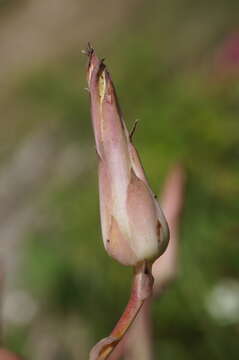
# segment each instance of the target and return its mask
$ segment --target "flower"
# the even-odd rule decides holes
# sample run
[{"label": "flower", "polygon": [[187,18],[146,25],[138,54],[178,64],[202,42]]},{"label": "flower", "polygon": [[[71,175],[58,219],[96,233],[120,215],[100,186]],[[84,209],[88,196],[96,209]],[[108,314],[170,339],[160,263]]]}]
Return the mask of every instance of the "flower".
[{"label": "flower", "polygon": [[168,226],[162,211],[155,196],[150,188],[137,152],[132,142],[132,134],[129,134],[123,119],[119,106],[114,86],[109,73],[103,61],[96,56],[94,49],[89,46],[88,53],[89,59],[87,75],[88,84],[91,101],[91,113],[97,153],[99,158],[99,183],[101,226],[105,249],[110,255],[124,265],[135,265],[145,260],[153,261],[165,251],[169,238]]}]

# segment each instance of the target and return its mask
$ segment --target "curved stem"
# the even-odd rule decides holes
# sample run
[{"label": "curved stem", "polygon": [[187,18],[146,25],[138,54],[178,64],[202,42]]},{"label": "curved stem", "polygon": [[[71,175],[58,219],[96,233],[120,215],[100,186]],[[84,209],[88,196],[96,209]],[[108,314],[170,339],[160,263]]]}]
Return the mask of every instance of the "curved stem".
[{"label": "curved stem", "polygon": [[153,283],[153,279],[151,271],[152,265],[146,262],[139,263],[135,268],[133,282],[129,301],[122,315],[114,328],[111,333],[108,337],[103,339],[96,344],[92,349],[90,353],[90,360],[103,360],[107,359],[112,352],[116,346],[121,340],[133,322],[146,299],[150,298],[152,294]]}]

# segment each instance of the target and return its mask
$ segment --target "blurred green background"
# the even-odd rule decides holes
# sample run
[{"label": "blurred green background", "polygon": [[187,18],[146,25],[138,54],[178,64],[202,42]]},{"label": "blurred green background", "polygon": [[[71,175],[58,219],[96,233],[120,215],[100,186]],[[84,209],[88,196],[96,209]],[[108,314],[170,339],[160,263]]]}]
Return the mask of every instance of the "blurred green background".
[{"label": "blurred green background", "polygon": [[137,1],[15,0],[0,0],[0,107],[1,111],[0,154],[0,264],[4,279],[2,283],[2,341],[5,346],[31,360],[64,360],[87,359],[88,350],[95,342],[109,333],[127,302],[131,278],[131,269],[122,267],[106,255],[101,238],[98,206],[97,167],[85,80],[86,58],[80,53],[90,39],[100,56],[105,57],[114,80],[127,125],[131,127],[135,119],[141,119],[134,139],[153,189],[159,194],[169,170],[176,161],[183,164],[188,174],[180,241],[180,268],[178,278],[165,295],[153,304],[155,359],[165,360],[238,359],[239,347],[239,222],[239,25],[238,21],[239,5],[237,0],[198,1],[186,0]]}]

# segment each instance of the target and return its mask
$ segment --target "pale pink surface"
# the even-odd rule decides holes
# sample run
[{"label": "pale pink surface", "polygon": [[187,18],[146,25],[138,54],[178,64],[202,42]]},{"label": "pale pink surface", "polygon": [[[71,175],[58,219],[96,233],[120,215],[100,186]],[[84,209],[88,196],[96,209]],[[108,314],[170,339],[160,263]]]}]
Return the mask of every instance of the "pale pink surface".
[{"label": "pale pink surface", "polygon": [[97,152],[99,156],[99,185],[102,234],[105,248],[110,255],[124,265],[134,265],[145,260],[154,260],[164,252],[168,242],[168,230],[167,223],[161,210],[147,181],[139,158],[121,114],[114,86],[110,76],[103,62],[96,55],[93,49],[89,47],[88,52],[89,57],[88,72],[88,83],[91,100],[91,112]]}]

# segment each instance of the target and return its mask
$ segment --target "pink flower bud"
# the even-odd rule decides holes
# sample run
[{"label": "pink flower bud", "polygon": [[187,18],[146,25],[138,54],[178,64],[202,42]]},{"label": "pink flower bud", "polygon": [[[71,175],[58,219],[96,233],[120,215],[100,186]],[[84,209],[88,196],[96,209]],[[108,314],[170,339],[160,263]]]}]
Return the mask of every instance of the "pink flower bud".
[{"label": "pink flower bud", "polygon": [[89,60],[87,77],[91,101],[91,113],[97,153],[99,157],[99,182],[100,204],[101,222],[103,238],[105,248],[110,255],[124,265],[134,265],[145,260],[153,260],[160,256],[166,249],[169,238],[168,226],[162,211],[148,183],[138,155],[122,117],[113,83],[109,74],[102,60],[97,57],[93,49],[89,48]]}]

